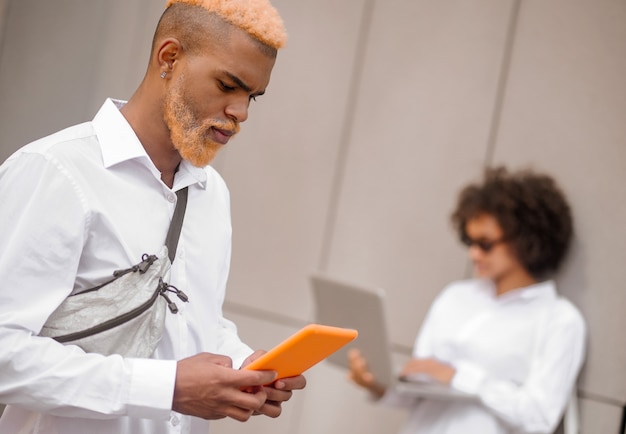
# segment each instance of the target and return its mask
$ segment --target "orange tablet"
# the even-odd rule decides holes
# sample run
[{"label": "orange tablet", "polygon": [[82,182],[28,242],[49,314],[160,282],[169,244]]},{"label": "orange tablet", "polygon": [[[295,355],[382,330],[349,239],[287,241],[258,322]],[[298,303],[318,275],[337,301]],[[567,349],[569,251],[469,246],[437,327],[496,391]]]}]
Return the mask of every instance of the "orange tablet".
[{"label": "orange tablet", "polygon": [[358,334],[357,330],[329,326],[317,324],[309,324],[281,343],[242,369],[253,370],[276,370],[279,378],[298,376],[308,369],[356,338]]}]

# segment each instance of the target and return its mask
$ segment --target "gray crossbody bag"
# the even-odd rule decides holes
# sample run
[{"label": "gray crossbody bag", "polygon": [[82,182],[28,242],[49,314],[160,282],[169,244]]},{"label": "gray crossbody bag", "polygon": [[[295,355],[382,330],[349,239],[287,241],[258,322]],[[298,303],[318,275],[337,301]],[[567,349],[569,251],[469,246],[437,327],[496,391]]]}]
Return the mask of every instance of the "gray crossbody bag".
[{"label": "gray crossbody bag", "polygon": [[165,244],[157,255],[143,254],[142,261],[129,268],[115,271],[111,280],[100,285],[68,296],[48,318],[39,335],[52,338],[61,343],[68,345],[77,345],[85,351],[107,355],[118,354],[128,357],[146,358],[152,355],[161,339],[165,323],[166,309],[176,314],[179,310],[171,297],[175,295],[184,302],[188,301],[187,296],[181,291],[166,282],[175,256],[187,202],[188,187],[177,191],[178,199]]}]

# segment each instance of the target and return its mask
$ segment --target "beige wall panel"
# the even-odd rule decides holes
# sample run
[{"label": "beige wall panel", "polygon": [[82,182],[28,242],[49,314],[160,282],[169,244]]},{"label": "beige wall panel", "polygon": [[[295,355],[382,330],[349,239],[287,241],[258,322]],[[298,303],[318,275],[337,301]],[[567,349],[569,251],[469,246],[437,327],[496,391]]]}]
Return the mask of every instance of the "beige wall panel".
[{"label": "beige wall panel", "polygon": [[407,415],[403,410],[378,405],[372,402],[364,391],[346,381],[346,372],[327,362],[323,362],[310,370],[307,376],[308,383],[307,392],[303,399],[304,410],[298,424],[297,430],[289,434],[351,434],[356,433],[363,434],[398,433]]},{"label": "beige wall panel", "polygon": [[107,0],[108,12],[106,31],[102,36],[99,52],[98,65],[94,79],[90,107],[95,114],[107,97],[128,100],[143,78],[148,64],[152,40],[156,26],[165,6],[166,0]]},{"label": "beige wall panel", "polygon": [[623,434],[620,430],[623,409],[617,406],[588,399],[579,399],[580,425],[580,434]]},{"label": "beige wall panel", "polygon": [[392,312],[390,330],[393,340],[408,345],[412,344],[421,321],[434,296],[450,281],[464,277],[467,265],[465,254],[450,229],[449,216],[461,186],[479,173],[485,158],[512,3],[498,0],[433,2],[412,1],[377,2],[374,11],[363,73],[342,183],[336,213],[336,220],[326,272],[349,281],[385,287],[388,292],[388,311]]},{"label": "beige wall panel", "polygon": [[92,84],[99,54],[96,48],[103,31],[102,20],[87,19],[92,15],[103,16],[106,10],[104,2],[86,2],[79,0],[62,0],[53,2],[32,0],[11,1],[8,5],[0,61],[0,161],[4,161],[14,150],[29,141],[76,122],[83,121]]},{"label": "beige wall panel", "polygon": [[111,0],[105,1],[61,0],[52,2],[45,0],[12,0],[7,4],[0,55],[0,161],[4,161],[13,151],[28,142],[73,124],[91,120],[107,96],[128,100],[143,75],[147,64],[152,34],[165,3],[160,0]]},{"label": "beige wall panel", "polygon": [[5,19],[6,13],[8,8],[9,0],[0,0],[0,47],[2,46],[1,43],[4,32]]},{"label": "beige wall panel", "polygon": [[583,310],[589,326],[589,350],[586,367],[583,372],[581,386],[585,391],[626,402],[626,348],[621,330],[626,328],[624,309],[626,305],[626,268],[624,262],[626,207],[626,126],[624,121],[626,110],[626,2],[616,0],[576,1],[561,0],[548,2],[524,2],[522,6],[510,77],[503,106],[501,127],[495,150],[495,161],[518,166],[531,165],[554,174],[569,195],[573,208],[577,236],[573,251],[560,279],[560,290]]},{"label": "beige wall panel", "polygon": [[228,300],[302,319],[310,314],[308,275],[318,264],[333,178],[345,115],[363,6],[363,0],[336,1],[332,0],[278,1],[273,2],[282,14],[289,32],[288,46],[280,52],[267,93],[251,104],[249,119],[242,127],[240,136],[233,140],[218,158],[215,165],[225,177],[231,192],[233,228],[233,255]]}]

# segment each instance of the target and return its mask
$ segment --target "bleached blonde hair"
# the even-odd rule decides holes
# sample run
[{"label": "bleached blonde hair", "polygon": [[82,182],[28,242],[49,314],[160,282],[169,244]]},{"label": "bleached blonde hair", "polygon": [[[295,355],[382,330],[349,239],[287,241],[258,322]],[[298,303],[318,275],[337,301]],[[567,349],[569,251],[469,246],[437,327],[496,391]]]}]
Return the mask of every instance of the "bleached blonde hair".
[{"label": "bleached blonde hair", "polygon": [[166,6],[168,9],[172,4],[181,3],[199,6],[216,15],[232,25],[245,31],[251,36],[266,45],[277,50],[281,48],[286,44],[287,38],[287,34],[283,21],[278,12],[270,3],[269,0],[168,0]]}]

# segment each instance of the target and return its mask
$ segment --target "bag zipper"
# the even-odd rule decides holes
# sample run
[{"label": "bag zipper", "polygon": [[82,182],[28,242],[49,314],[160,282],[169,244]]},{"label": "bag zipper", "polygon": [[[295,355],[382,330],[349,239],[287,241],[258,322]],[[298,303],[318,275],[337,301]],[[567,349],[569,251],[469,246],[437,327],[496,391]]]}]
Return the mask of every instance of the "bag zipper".
[{"label": "bag zipper", "polygon": [[69,295],[69,297],[75,296],[91,292],[96,291],[109,284],[126,274],[139,271],[143,275],[148,269],[148,268],[159,258],[155,255],[142,254],[142,262],[132,266],[132,267],[126,269],[116,270],[113,273],[113,278],[97,286]]}]

